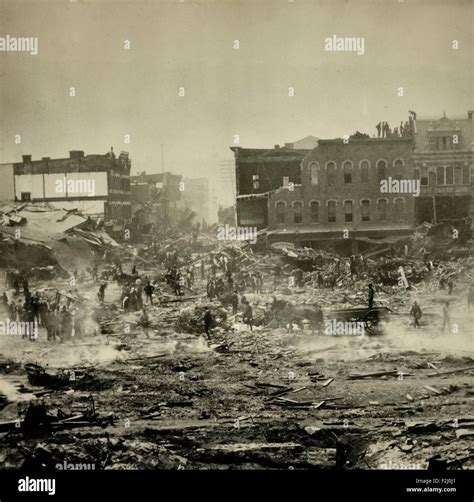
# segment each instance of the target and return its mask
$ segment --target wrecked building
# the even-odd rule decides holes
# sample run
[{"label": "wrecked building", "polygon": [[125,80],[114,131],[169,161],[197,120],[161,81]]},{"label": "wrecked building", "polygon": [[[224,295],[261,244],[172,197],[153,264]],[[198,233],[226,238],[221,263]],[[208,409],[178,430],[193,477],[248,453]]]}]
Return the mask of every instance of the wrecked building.
[{"label": "wrecked building", "polygon": [[267,227],[269,223],[268,208],[268,199],[269,193],[284,185],[301,183],[301,163],[304,158],[316,145],[318,140],[311,135],[302,140],[292,143],[286,143],[284,147],[277,145],[272,149],[259,149],[253,148],[231,147],[235,157],[236,197],[237,226],[251,226],[260,229]]},{"label": "wrecked building", "polygon": [[112,150],[105,154],[93,154],[85,155],[83,151],[71,150],[68,158],[53,159],[44,156],[41,160],[32,160],[31,155],[24,155],[21,162],[0,165],[2,179],[6,180],[1,195],[4,202],[49,203],[53,207],[69,210],[76,209],[95,220],[104,220],[107,230],[116,237],[120,236],[131,217],[130,188],[130,175],[131,161],[127,152],[121,152],[117,157]]},{"label": "wrecked building", "polygon": [[178,221],[178,206],[181,196],[182,176],[173,174],[168,172],[164,173],[148,174],[142,171],[139,175],[130,177],[131,185],[130,187],[131,195],[132,216],[135,224],[133,228],[139,233],[146,232],[153,227],[168,227]]}]

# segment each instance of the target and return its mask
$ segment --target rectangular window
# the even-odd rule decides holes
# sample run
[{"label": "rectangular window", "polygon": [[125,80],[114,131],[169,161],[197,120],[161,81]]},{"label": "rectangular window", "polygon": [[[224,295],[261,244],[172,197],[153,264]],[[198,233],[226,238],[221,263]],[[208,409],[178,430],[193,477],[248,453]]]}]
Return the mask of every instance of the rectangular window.
[{"label": "rectangular window", "polygon": [[379,220],[380,221],[386,221],[387,219],[387,201],[384,199],[380,200],[379,200],[378,204]]},{"label": "rectangular window", "polygon": [[336,222],[336,202],[334,201],[329,201],[327,206],[328,210],[328,222]]},{"label": "rectangular window", "polygon": [[454,170],[453,166],[447,166],[446,169],[446,185],[453,185],[454,181]]},{"label": "rectangular window", "polygon": [[259,176],[260,175],[256,174],[252,176],[253,182],[253,186],[254,190],[260,189],[259,188]]},{"label": "rectangular window", "polygon": [[345,209],[345,222],[352,222],[353,220],[353,216],[352,201],[346,201],[344,205]]},{"label": "rectangular window", "polygon": [[467,166],[463,166],[462,169],[462,184],[465,185],[470,184],[469,167]]},{"label": "rectangular window", "polygon": [[368,200],[364,200],[363,202],[362,200],[362,220],[363,222],[370,221],[370,203]]},{"label": "rectangular window", "polygon": [[403,222],[404,220],[404,200],[402,199],[396,199],[395,202],[395,218],[397,222]]},{"label": "rectangular window", "polygon": [[319,203],[315,201],[314,201],[310,203],[311,217],[311,222],[316,223],[320,222],[319,221]]},{"label": "rectangular window", "polygon": [[437,185],[444,185],[445,183],[445,171],[444,166],[438,166],[437,169]]},{"label": "rectangular window", "polygon": [[420,184],[423,186],[428,186],[428,172],[427,168],[422,168],[421,173]]},{"label": "rectangular window", "polygon": [[297,224],[302,223],[302,203],[300,202],[295,202],[293,207],[294,211],[294,223]]},{"label": "rectangular window", "polygon": [[457,185],[461,185],[461,166],[455,166],[454,171],[454,184]]}]

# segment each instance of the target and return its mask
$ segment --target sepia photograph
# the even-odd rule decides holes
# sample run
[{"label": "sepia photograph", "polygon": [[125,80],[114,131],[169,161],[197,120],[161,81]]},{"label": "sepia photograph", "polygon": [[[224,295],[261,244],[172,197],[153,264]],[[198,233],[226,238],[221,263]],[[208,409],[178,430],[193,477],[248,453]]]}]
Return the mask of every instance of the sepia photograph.
[{"label": "sepia photograph", "polygon": [[268,490],[310,488],[320,501],[344,487],[348,495],[385,500],[473,500],[474,438],[474,2],[470,0],[0,0],[0,502],[42,496],[63,501],[88,491],[86,479],[111,486],[136,493],[160,484],[193,492],[192,483],[209,484],[231,474],[234,485],[250,483],[248,476],[269,471]]}]

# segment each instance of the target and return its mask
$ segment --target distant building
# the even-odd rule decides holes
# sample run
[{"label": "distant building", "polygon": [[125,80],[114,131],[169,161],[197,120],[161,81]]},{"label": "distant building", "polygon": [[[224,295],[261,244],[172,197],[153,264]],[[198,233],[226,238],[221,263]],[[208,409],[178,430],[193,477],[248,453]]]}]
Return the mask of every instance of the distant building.
[{"label": "distant building", "polygon": [[471,181],[474,175],[474,136],[473,111],[469,110],[466,117],[448,118],[444,116],[438,119],[418,118],[416,122],[415,147],[414,157],[415,176],[421,180],[421,197],[417,200],[415,205],[416,219],[419,224],[425,221],[432,223],[439,222],[445,219],[453,219],[474,216],[472,185]]},{"label": "distant building", "polygon": [[414,197],[412,193],[383,193],[381,182],[388,179],[413,181],[414,176],[412,156],[414,146],[412,137],[410,138],[351,139],[346,144],[342,139],[318,140],[318,146],[306,155],[300,166],[300,182],[293,185],[284,183],[268,197],[269,211],[269,242],[286,241],[315,248],[330,243],[340,252],[358,252],[358,241],[366,239],[385,239],[410,233],[414,226]]},{"label": "distant building", "polygon": [[133,227],[139,232],[143,231],[146,233],[154,226],[157,230],[168,228],[179,220],[179,212],[178,207],[181,196],[180,185],[182,181],[182,176],[170,173],[148,174],[143,172],[136,176],[130,176],[131,184],[130,188],[131,192],[132,214],[133,219],[141,228]]},{"label": "distant building", "polygon": [[41,160],[32,160],[31,155],[23,155],[22,162],[1,165],[2,185],[0,196],[4,200],[22,202],[48,202],[51,206],[66,209],[78,209],[85,215],[97,220],[104,220],[108,231],[118,238],[131,218],[130,185],[130,173],[131,161],[127,152],[122,152],[117,157],[112,150],[106,154],[84,155],[83,151],[71,150],[68,158],[52,159],[44,156]]},{"label": "distant building", "polygon": [[[236,147],[231,147],[235,157],[236,201],[237,225],[242,226],[256,226],[259,230],[268,226],[268,197],[271,192],[284,185],[301,183],[301,163],[304,158],[317,144],[318,139],[310,136],[300,141],[286,144],[282,149],[278,144],[272,149],[259,149]],[[296,146],[302,146],[301,150]]]},{"label": "distant building", "polygon": [[189,209],[195,212],[196,214],[194,221],[201,224],[206,223],[208,224],[213,219],[210,212],[211,200],[209,181],[207,178],[201,177],[203,178],[184,178],[181,195],[181,207],[184,209]]}]

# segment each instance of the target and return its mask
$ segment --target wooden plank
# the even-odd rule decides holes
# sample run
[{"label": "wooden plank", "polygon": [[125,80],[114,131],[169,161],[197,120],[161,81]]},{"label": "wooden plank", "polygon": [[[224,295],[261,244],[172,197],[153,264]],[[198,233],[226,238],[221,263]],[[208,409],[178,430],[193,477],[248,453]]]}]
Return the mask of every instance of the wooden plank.
[{"label": "wooden plank", "polygon": [[435,387],[425,385],[425,386],[422,387],[438,395],[442,395],[444,393],[438,389],[434,388]]},{"label": "wooden plank", "polygon": [[322,384],[322,387],[326,387],[331,384],[334,380],[334,378],[329,378],[327,381]]},{"label": "wooden plank", "polygon": [[469,371],[474,370],[474,366],[467,366],[469,367],[460,368],[452,370],[443,371],[434,373],[431,373],[426,376],[431,377],[452,374],[460,372]]},{"label": "wooden plank", "polygon": [[[360,379],[373,377],[378,378],[376,377],[387,376],[395,376],[399,374],[399,370],[394,370],[392,371],[386,371],[370,373],[362,374],[349,374],[346,378],[353,379]],[[407,375],[407,373],[403,373],[403,375]]]}]

